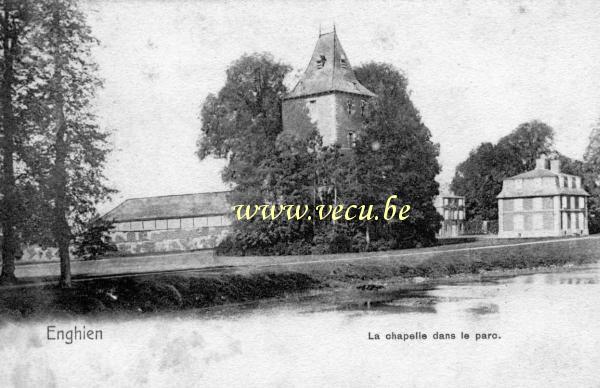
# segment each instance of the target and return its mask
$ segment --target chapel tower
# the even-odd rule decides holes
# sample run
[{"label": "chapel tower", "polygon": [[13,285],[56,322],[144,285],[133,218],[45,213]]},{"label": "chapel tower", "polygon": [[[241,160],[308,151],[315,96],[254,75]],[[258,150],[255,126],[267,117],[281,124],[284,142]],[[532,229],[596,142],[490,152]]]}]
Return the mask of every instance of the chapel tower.
[{"label": "chapel tower", "polygon": [[358,81],[338,38],[334,27],[333,32],[320,34],[315,48],[307,68],[292,91],[285,96],[282,109],[283,125],[283,130],[300,135],[315,126],[323,138],[323,145],[339,144],[343,149],[352,147],[356,137],[362,126],[367,100],[376,95],[365,87]]}]

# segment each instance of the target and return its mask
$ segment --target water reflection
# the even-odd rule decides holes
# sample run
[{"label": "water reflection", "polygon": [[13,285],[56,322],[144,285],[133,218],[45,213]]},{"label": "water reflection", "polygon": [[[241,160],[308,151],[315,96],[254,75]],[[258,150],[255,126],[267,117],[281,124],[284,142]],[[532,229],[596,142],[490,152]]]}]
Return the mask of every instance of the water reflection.
[{"label": "water reflection", "polygon": [[[544,298],[542,290],[549,286],[596,285],[599,279],[598,269],[595,265],[573,271],[525,275],[485,277],[474,280],[448,280],[444,281],[390,284],[377,284],[367,283],[347,289],[315,290],[305,293],[287,295],[287,297],[265,301],[254,301],[231,306],[217,307],[202,311],[201,315],[214,316],[242,316],[249,313],[276,311],[283,309],[291,309],[300,314],[326,312],[353,312],[395,314],[435,314],[440,312],[461,311],[476,321],[482,317],[501,314],[501,306],[511,299]],[[533,309],[539,302],[531,301]],[[589,290],[579,290],[585,292]]]},{"label": "water reflection", "polygon": [[[107,336],[102,342],[67,345],[47,342],[44,336],[48,322],[6,325],[0,329],[0,358],[7,373],[0,373],[0,386],[18,385],[22,382],[61,386],[80,386],[91,381],[100,386],[142,386],[151,383],[156,386],[323,386],[344,386],[503,387],[510,386],[579,387],[598,386],[597,367],[600,363],[600,332],[597,324],[600,320],[600,293],[598,267],[523,276],[486,278],[482,281],[405,284],[386,284],[382,287],[350,288],[333,292],[320,290],[268,301],[254,302],[196,311],[186,315],[164,314],[120,320],[51,322],[64,327],[83,324],[103,329]],[[401,334],[421,333],[428,336],[426,340],[385,339],[390,333]],[[376,333],[382,340],[371,340]]]}]

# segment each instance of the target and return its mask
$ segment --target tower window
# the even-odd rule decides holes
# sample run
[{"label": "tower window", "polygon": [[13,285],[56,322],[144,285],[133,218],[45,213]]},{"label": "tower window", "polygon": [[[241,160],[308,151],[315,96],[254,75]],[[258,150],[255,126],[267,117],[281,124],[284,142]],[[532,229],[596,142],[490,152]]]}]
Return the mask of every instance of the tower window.
[{"label": "tower window", "polygon": [[320,59],[315,63],[317,63],[317,67],[318,69],[322,69],[324,67],[327,60],[325,56],[326,55],[320,55]]},{"label": "tower window", "polygon": [[348,146],[352,148],[354,148],[356,145],[356,137],[355,133],[351,132],[349,132],[347,136],[348,138]]},{"label": "tower window", "polygon": [[348,99],[347,102],[347,111],[350,116],[352,113],[353,103],[351,99]]}]

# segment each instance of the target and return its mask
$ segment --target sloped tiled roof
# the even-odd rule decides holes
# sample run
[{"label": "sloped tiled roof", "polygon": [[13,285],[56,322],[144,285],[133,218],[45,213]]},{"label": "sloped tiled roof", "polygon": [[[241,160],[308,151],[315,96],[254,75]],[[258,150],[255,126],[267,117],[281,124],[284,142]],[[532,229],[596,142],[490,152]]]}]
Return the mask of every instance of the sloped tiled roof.
[{"label": "sloped tiled roof", "polygon": [[335,91],[348,93],[372,97],[377,96],[361,84],[357,79],[346,55],[340,43],[336,33],[333,32],[320,35],[308,66],[305,72],[291,92],[284,98],[288,99]]},{"label": "sloped tiled roof", "polygon": [[553,177],[563,175],[567,175],[565,174],[558,174],[549,170],[545,169],[536,169],[529,171],[507,178],[511,180],[516,179],[525,179],[529,178],[546,177]]},{"label": "sloped tiled roof", "polygon": [[561,187],[545,188],[541,187],[541,188],[533,190],[508,190],[504,188],[498,195],[497,198],[508,198],[531,197],[549,196],[560,195],[569,195],[586,196],[590,196],[584,189],[580,188],[567,188]]},{"label": "sloped tiled roof", "polygon": [[228,191],[220,192],[200,193],[139,198],[128,199],[106,214],[101,218],[117,221],[116,222],[157,219],[176,218],[195,217],[209,215],[225,214],[232,211],[227,199]]},{"label": "sloped tiled roof", "polygon": [[[565,195],[590,196],[583,188],[564,187],[561,180],[558,186],[547,187],[542,185],[538,187],[525,189],[524,188],[518,189],[515,187],[507,187],[504,183],[502,190],[497,196],[497,198],[508,198],[529,197]],[[529,179],[549,177],[568,177],[570,182],[573,175],[558,173],[542,168],[536,168],[536,169],[519,174],[505,179],[506,180]]]}]

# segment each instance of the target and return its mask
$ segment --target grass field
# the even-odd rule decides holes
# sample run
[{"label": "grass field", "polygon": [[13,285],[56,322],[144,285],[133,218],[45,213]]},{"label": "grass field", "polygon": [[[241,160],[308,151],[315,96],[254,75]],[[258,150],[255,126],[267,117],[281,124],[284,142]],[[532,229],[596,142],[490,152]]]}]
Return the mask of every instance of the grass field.
[{"label": "grass field", "polygon": [[7,319],[20,319],[50,316],[66,316],[118,314],[135,314],[188,310],[224,304],[266,299],[318,288],[363,287],[373,282],[378,283],[389,280],[399,280],[418,277],[432,279],[462,274],[475,275],[492,271],[515,271],[596,263],[600,258],[600,238],[568,240],[517,246],[485,247],[478,243],[477,249],[466,249],[468,244],[452,252],[437,250],[411,250],[404,256],[393,258],[385,255],[370,255],[340,262],[322,261],[290,265],[273,265],[258,267],[239,267],[220,272],[173,275],[153,275],[112,279],[99,279],[76,283],[72,289],[62,290],[54,286],[48,286],[8,289],[2,290],[0,298],[0,317]]}]

